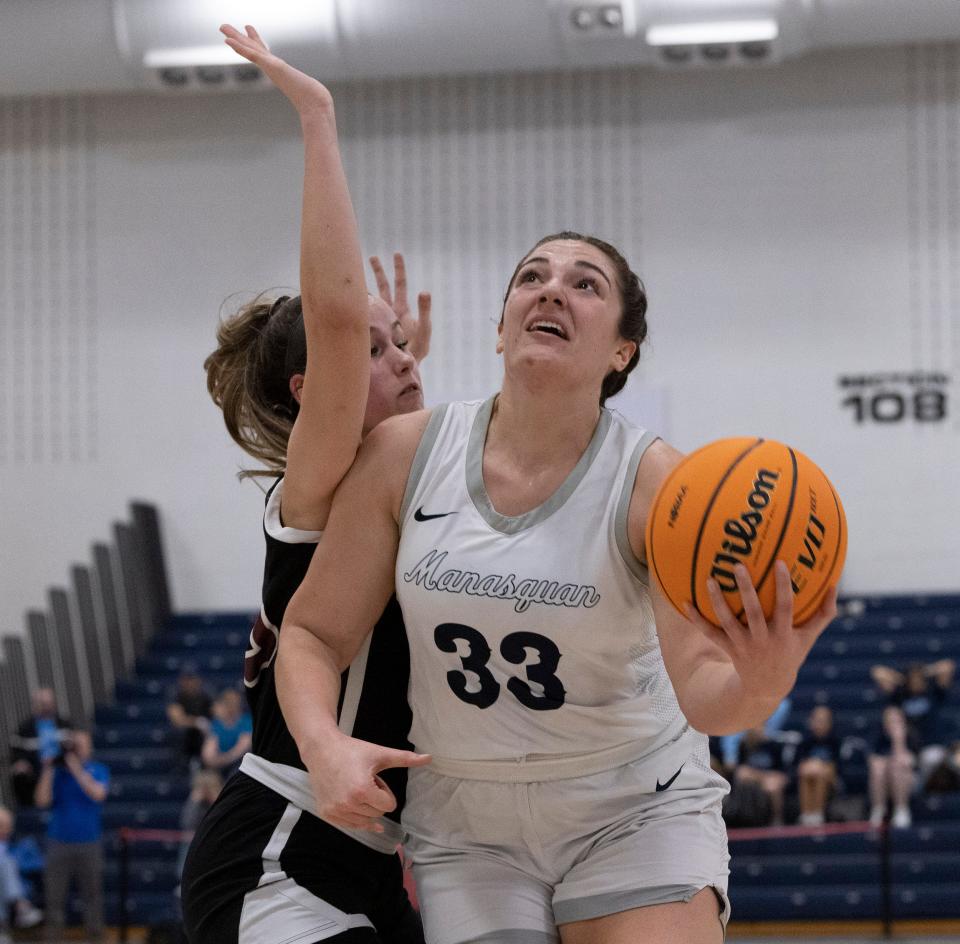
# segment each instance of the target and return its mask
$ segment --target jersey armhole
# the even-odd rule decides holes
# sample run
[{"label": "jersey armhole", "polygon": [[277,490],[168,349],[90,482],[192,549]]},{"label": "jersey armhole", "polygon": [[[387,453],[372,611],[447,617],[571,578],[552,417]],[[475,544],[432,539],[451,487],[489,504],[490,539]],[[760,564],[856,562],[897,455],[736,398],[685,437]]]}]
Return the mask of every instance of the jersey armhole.
[{"label": "jersey armhole", "polygon": [[411,464],[400,509],[399,525],[401,532],[411,504],[435,443],[439,435],[447,410],[448,404],[443,404],[432,409],[431,415],[425,428]]},{"label": "jersey armhole", "polygon": [[634,488],[638,468],[645,451],[661,437],[647,430],[637,443],[629,459],[617,504],[614,520],[614,530],[616,542],[621,557],[629,571],[645,586],[649,584],[648,568],[637,558],[629,541],[628,528],[628,518],[630,503]]},{"label": "jersey armhole", "polygon": [[281,502],[283,479],[279,479],[268,495],[265,507],[263,525],[267,536],[283,544],[317,544],[324,532],[303,530],[284,526],[281,519]]}]

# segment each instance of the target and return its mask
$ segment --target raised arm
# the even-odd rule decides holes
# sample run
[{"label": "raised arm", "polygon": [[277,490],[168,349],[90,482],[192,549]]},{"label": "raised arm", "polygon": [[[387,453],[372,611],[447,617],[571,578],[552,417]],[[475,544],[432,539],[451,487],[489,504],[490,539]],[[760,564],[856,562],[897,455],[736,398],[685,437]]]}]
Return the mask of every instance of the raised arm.
[{"label": "raised arm", "polygon": [[310,775],[319,816],[337,825],[375,830],[372,820],[396,806],[395,798],[377,774],[385,768],[427,762],[423,756],[369,744],[346,736],[336,726],[341,672],[351,663],[393,593],[400,505],[409,469],[429,415],[423,412],[387,419],[366,437],[355,464],[337,491],[323,539],[319,544],[307,574],[286,610],[276,664],[277,691],[283,714]]},{"label": "raised arm", "polygon": [[[773,619],[766,621],[746,569],[738,565],[736,576],[749,626],[742,626],[732,614],[716,584],[708,580],[710,599],[723,627],[718,629],[693,612],[685,619],[669,604],[651,572],[650,587],[658,634],[664,663],[683,712],[693,727],[711,736],[733,733],[763,724],[795,684],[797,673],[813,644],[836,614],[836,590],[832,588],[819,611],[802,627],[793,626],[793,597],[788,568],[780,561],[775,567],[777,594]],[[629,512],[628,531],[631,545],[640,560],[645,560],[644,536],[647,516],[658,487],[683,456],[661,441],[650,446],[640,465]]]},{"label": "raised arm", "polygon": [[307,346],[308,367],[300,394],[300,410],[289,439],[282,505],[283,524],[307,530],[319,530],[324,526],[333,492],[352,463],[359,445],[369,383],[369,324],[367,295],[357,226],[338,145],[333,99],[326,87],[271,53],[254,28],[247,25],[245,34],[226,24],[221,29],[229,46],[260,68],[289,100],[299,115],[304,144],[304,178],[301,229],[300,287]]}]

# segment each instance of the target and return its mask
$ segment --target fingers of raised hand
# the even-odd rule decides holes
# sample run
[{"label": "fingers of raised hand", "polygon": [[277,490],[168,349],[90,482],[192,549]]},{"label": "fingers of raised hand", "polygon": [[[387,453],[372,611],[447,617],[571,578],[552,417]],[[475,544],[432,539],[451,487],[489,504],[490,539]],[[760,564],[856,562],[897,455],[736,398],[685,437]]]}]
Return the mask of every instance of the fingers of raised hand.
[{"label": "fingers of raised hand", "polygon": [[245,28],[247,36],[269,52],[269,48],[265,42],[260,36],[257,30],[253,26],[248,24]]},{"label": "fingers of raised hand", "polygon": [[393,254],[394,274],[394,310],[399,315],[408,310],[407,293],[407,279],[404,258],[401,253],[397,252]]},{"label": "fingers of raised hand", "polygon": [[374,275],[379,295],[383,301],[392,307],[393,303],[391,292],[388,280],[382,264],[378,256],[375,255],[370,257],[369,262]]},{"label": "fingers of raised hand", "polygon": [[431,311],[432,307],[432,298],[430,292],[420,292],[417,299],[418,307],[418,322],[414,355],[420,362],[428,355],[432,333]]}]

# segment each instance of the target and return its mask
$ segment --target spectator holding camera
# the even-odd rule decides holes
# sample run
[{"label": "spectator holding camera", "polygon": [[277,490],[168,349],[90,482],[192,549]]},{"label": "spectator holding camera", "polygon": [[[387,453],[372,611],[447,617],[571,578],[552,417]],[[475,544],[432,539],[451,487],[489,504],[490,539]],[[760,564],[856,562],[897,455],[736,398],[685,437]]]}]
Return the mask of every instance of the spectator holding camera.
[{"label": "spectator holding camera", "polygon": [[40,688],[31,693],[31,715],[20,724],[16,733],[11,739],[11,781],[17,805],[21,807],[33,807],[35,788],[40,775],[42,762],[46,759],[55,757],[59,752],[61,739],[69,729],[69,723],[57,714],[54,692],[49,688]]},{"label": "spectator holding camera", "polygon": [[61,752],[55,759],[45,759],[35,793],[36,806],[52,810],[47,829],[45,895],[49,941],[62,941],[66,904],[71,881],[77,880],[83,904],[86,929],[91,942],[103,939],[102,875],[103,871],[102,828],[102,806],[109,792],[109,770],[105,765],[92,759],[93,745],[90,733],[84,730],[73,730],[67,740],[61,742]]}]

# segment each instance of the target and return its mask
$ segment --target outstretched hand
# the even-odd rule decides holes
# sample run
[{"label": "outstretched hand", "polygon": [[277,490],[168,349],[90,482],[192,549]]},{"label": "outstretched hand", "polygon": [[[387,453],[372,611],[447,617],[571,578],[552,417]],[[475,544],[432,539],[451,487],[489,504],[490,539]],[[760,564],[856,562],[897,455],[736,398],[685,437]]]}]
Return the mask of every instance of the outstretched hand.
[{"label": "outstretched hand", "polygon": [[395,809],[398,802],[379,773],[388,768],[422,766],[430,763],[431,756],[408,751],[392,749],[354,738],[346,737],[337,744],[331,756],[307,764],[318,816],[335,826],[383,833],[383,826],[377,821],[382,815]]},{"label": "outstretched hand", "polygon": [[782,560],[775,564],[776,598],[772,618],[768,621],[765,617],[747,568],[740,564],[735,567],[735,575],[747,625],[743,625],[734,615],[715,580],[707,580],[707,588],[710,600],[721,626],[715,627],[688,604],[687,617],[706,636],[718,645],[728,656],[746,694],[757,697],[782,698],[792,689],[799,669],[816,640],[837,615],[837,588],[831,587],[817,612],[805,623],[797,627],[793,625],[793,593],[789,570]]},{"label": "outstretched hand", "polygon": [[301,115],[319,104],[326,106],[332,105],[332,97],[328,89],[320,82],[293,67],[271,52],[269,48],[253,26],[247,25],[244,34],[228,23],[219,27],[227,45],[244,58],[258,66],[277,88],[286,96]]},{"label": "outstretched hand", "polygon": [[431,316],[432,299],[429,292],[420,292],[417,297],[418,317],[414,318],[411,313],[407,296],[407,280],[403,255],[398,252],[393,255],[394,271],[394,289],[391,293],[390,285],[379,257],[375,256],[370,258],[370,264],[374,273],[380,297],[391,307],[400,322],[402,331],[409,343],[410,352],[419,363],[426,357],[429,351],[432,331]]}]

